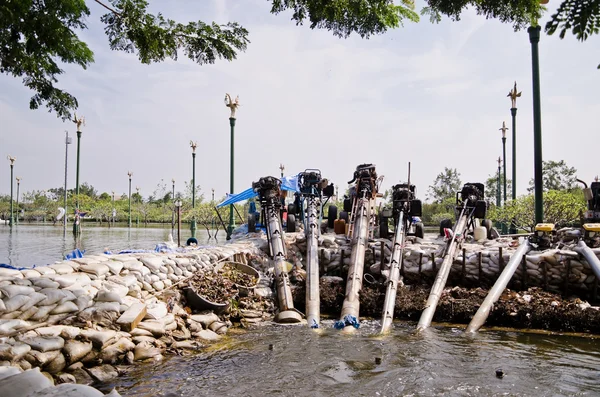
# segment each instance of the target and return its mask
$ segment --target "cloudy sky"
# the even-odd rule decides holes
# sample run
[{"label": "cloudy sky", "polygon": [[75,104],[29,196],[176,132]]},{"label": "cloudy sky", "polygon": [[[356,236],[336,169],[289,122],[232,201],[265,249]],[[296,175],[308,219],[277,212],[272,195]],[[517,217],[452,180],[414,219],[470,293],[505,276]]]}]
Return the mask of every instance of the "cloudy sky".
[{"label": "cloudy sky", "polygon": [[[422,199],[436,175],[446,167],[458,168],[464,182],[482,181],[495,172],[501,149],[501,121],[510,125],[510,99],[506,97],[515,80],[523,93],[518,102],[518,194],[524,193],[533,174],[533,148],[530,44],[525,31],[515,33],[511,27],[467,12],[461,21],[432,24],[426,19],[368,40],[335,38],[331,33],[294,25],[289,14],[271,15],[267,0],[152,0],[152,9],[178,21],[199,20],[220,22],[237,21],[249,30],[251,43],[235,62],[218,61],[215,65],[199,66],[185,59],[141,66],[135,55],[110,51],[99,18],[105,11],[90,0],[89,29],[80,34],[94,50],[96,62],[86,71],[67,65],[59,84],[77,97],[86,120],[81,145],[81,182],[89,182],[100,191],[127,192],[127,171],[133,171],[133,183],[146,198],[161,180],[176,179],[178,191],[191,176],[192,161],[189,140],[198,141],[197,180],[207,198],[214,187],[218,198],[229,191],[229,112],[222,102],[225,92],[240,96],[235,143],[235,191],[242,191],[263,175],[279,175],[279,165],[283,162],[286,174],[295,174],[307,168],[317,168],[343,191],[357,164],[373,162],[384,177],[384,189],[406,178],[407,163],[412,162],[412,178]],[[599,173],[597,141],[600,112],[599,85],[600,39],[595,37],[585,43],[543,35],[540,46],[543,146],[545,160],[562,160],[578,169],[578,176],[588,182]],[[9,154],[16,157],[15,174],[22,177],[21,191],[62,186],[64,179],[64,131],[76,134],[73,123],[64,123],[44,110],[29,111],[28,102],[32,93],[13,77],[0,74],[0,134],[3,159]],[[69,186],[75,186],[75,145],[69,147]],[[9,193],[9,162],[0,171],[0,193]]]}]

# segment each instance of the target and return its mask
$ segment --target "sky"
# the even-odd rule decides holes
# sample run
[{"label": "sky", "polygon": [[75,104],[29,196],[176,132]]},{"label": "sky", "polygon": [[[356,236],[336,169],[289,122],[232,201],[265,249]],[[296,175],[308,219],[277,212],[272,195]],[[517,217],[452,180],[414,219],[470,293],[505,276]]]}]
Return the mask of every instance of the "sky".
[{"label": "sky", "polygon": [[[425,199],[428,187],[445,166],[459,170],[462,182],[483,182],[497,170],[497,158],[503,153],[500,128],[504,120],[510,128],[510,99],[506,96],[516,80],[521,96],[517,102],[517,194],[524,194],[533,175],[533,113],[530,46],[527,31],[514,32],[513,27],[466,11],[459,23],[446,19],[434,25],[426,18],[365,41],[356,35],[341,40],[326,30],[313,30],[290,21],[291,14],[270,15],[270,2],[263,0],[152,0],[151,9],[183,23],[192,20],[226,22],[235,20],[250,31],[248,49],[232,62],[219,60],[213,65],[198,66],[181,55],[178,61],[168,60],[160,64],[142,65],[134,54],[111,51],[99,17],[106,11],[90,0],[89,28],[80,34],[95,53],[95,62],[86,70],[67,64],[58,85],[77,97],[80,105],[78,115],[85,115],[81,144],[80,181],[92,184],[100,192],[127,193],[129,171],[133,172],[132,183],[146,199],[163,179],[170,189],[172,177],[179,192],[192,176],[191,140],[197,141],[196,178],[206,199],[214,187],[216,199],[229,192],[229,109],[222,103],[225,92],[240,98],[235,134],[235,193],[246,189],[262,176],[279,175],[281,163],[287,176],[315,167],[343,193],[358,164],[375,163],[378,175],[384,175],[383,190],[406,180],[409,161],[418,198]],[[589,182],[599,173],[597,141],[600,112],[600,99],[597,94],[600,83],[600,38],[593,37],[583,44],[570,35],[563,40],[542,34],[540,46],[543,160],[563,160],[578,170],[578,177]],[[64,186],[65,130],[75,136],[75,124],[65,123],[44,109],[29,110],[29,99],[33,94],[15,77],[0,74],[0,156],[16,156],[15,175],[21,177],[21,192]],[[76,144],[68,146],[68,189],[75,186]],[[10,169],[8,159],[0,169],[0,194],[10,193]],[[511,132],[507,141],[507,174],[512,175]]]}]

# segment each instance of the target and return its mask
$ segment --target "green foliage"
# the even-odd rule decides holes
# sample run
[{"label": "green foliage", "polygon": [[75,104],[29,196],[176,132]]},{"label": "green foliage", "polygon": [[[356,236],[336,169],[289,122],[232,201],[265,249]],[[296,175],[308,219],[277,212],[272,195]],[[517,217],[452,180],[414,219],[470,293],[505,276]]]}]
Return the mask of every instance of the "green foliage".
[{"label": "green foliage", "polygon": [[[579,220],[582,213],[586,208],[586,203],[584,199],[583,194],[580,190],[570,191],[551,190],[544,193],[544,222],[562,225],[566,224],[570,224]],[[488,218],[495,222],[503,222],[510,224],[513,219],[516,226],[520,229],[532,231],[535,225],[534,194],[522,196],[500,208],[494,206],[489,209],[488,214]]]},{"label": "green foliage", "polygon": [[423,211],[422,221],[425,225],[436,226],[440,224],[441,220],[446,219],[455,219],[454,210],[456,203],[455,197],[449,197],[441,202],[427,203],[423,203],[422,213]]},{"label": "green foliage", "polygon": [[[484,193],[486,198],[495,203],[496,201],[496,197],[498,189],[497,187],[498,181],[497,177],[497,173],[494,175],[489,175],[485,183],[485,191]],[[512,180],[508,178],[507,183],[507,190],[506,195],[508,200],[512,198]],[[504,174],[501,174],[501,178],[500,182],[501,184],[501,188],[502,200],[504,195]]]},{"label": "green foliage", "polygon": [[437,203],[441,203],[449,199],[454,199],[456,195],[456,192],[460,190],[462,183],[460,177],[460,173],[455,169],[444,167],[444,171],[438,174],[433,184],[429,186],[427,197]]},{"label": "green foliage", "polygon": [[[562,40],[569,30],[578,40],[583,41],[587,40],[591,34],[599,34],[600,22],[600,2],[597,0],[565,0],[560,5],[556,12],[551,17],[545,26],[545,30],[550,36],[559,30],[559,36]],[[600,69],[600,64],[597,68]]]},{"label": "green foliage", "polygon": [[292,20],[296,21],[297,25],[301,25],[306,20],[310,21],[310,29],[318,28],[332,31],[335,36],[346,39],[352,33],[357,33],[363,38],[368,38],[372,35],[384,33],[389,29],[401,26],[404,19],[416,22],[420,19],[418,15],[414,10],[414,2],[410,0],[403,0],[401,5],[397,5],[391,0],[272,0],[273,4],[271,13],[278,14],[289,9],[293,11]]},{"label": "green foliage", "polygon": [[[578,183],[576,179],[577,170],[573,167],[569,167],[564,160],[559,161],[542,161],[542,174],[544,191],[555,190],[572,190],[578,187]],[[530,179],[528,191],[531,192],[534,190],[534,180]]]}]

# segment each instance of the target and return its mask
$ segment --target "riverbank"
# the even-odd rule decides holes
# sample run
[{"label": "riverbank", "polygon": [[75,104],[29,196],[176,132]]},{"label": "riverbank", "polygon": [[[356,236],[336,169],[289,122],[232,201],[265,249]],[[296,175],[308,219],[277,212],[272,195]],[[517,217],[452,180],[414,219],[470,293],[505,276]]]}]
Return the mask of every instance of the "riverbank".
[{"label": "riverbank", "polygon": [[[226,244],[209,248],[160,246],[159,252],[134,252],[118,255],[93,255],[31,269],[0,269],[0,366],[10,366],[25,370],[39,367],[44,375],[58,383],[78,383],[87,385],[108,380],[126,371],[128,365],[142,361],[160,361],[168,354],[189,355],[221,339],[231,327],[248,327],[273,320],[277,305],[272,287],[272,274],[266,237],[262,232],[237,236]],[[590,293],[595,283],[587,264],[567,250],[529,253],[513,285],[524,291],[506,290],[494,308],[486,324],[524,328],[530,327],[554,331],[600,333],[600,311],[572,294]],[[448,286],[441,298],[434,320],[440,322],[468,323],[486,295],[485,290],[472,284],[490,285],[515,249],[515,241],[499,239],[495,241],[468,242],[453,266]],[[417,320],[425,305],[431,281],[442,258],[443,240],[410,238],[406,245],[402,272],[405,285],[398,290],[395,312],[395,319]],[[334,317],[339,316],[345,289],[345,274],[349,262],[350,244],[343,236],[325,235],[321,239],[321,311]],[[366,276],[361,295],[361,317],[380,317],[385,291],[386,264],[390,253],[390,242],[372,241],[366,255]],[[304,312],[306,242],[302,233],[287,233],[286,242],[295,307]],[[258,271],[258,277],[251,279],[231,271],[217,271],[226,261],[247,264]],[[186,290],[192,286],[197,294],[213,302],[199,305]],[[565,288],[568,293],[564,298],[551,290]]]}]

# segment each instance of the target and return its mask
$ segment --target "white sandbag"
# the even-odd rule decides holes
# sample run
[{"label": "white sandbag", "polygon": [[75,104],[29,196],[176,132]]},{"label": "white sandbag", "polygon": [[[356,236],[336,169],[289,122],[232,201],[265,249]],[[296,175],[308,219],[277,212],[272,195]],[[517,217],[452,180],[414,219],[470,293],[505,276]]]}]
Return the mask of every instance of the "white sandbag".
[{"label": "white sandbag", "polygon": [[28,278],[39,277],[42,275],[36,270],[32,269],[25,269],[20,272],[23,274],[24,278]]},{"label": "white sandbag", "polygon": [[0,360],[4,360],[12,362],[16,362],[22,359],[31,349],[29,345],[21,342],[17,342],[13,344],[5,344],[7,343],[0,344]]},{"label": "white sandbag", "polygon": [[153,283],[152,282],[152,286],[155,290],[159,291],[162,291],[164,288],[165,287],[163,282],[161,281],[157,281]]},{"label": "white sandbag", "polygon": [[53,350],[61,350],[64,345],[64,339],[58,336],[52,337],[46,337],[38,336],[40,337],[29,338],[23,339],[22,342],[28,344],[33,349],[38,351],[45,352]]},{"label": "white sandbag", "polygon": [[5,312],[6,311],[6,307],[3,301],[3,300],[0,299],[0,314]]},{"label": "white sandbag", "polygon": [[16,367],[8,366],[0,366],[0,380],[1,380],[8,377],[22,372],[22,370]]},{"label": "white sandbag", "polygon": [[152,333],[150,331],[136,327],[135,329],[129,332],[132,337],[143,336],[145,336],[152,337]]},{"label": "white sandbag", "polygon": [[124,268],[131,271],[135,271],[142,272],[142,268],[144,268],[144,264],[136,260],[131,260],[133,261],[129,261],[123,262],[124,266]]},{"label": "white sandbag", "polygon": [[35,350],[31,350],[23,357],[34,367],[42,367],[56,359],[56,358],[61,351],[59,350],[55,350],[46,352],[42,352]]},{"label": "white sandbag", "polygon": [[9,277],[20,278],[20,279],[24,278],[23,274],[18,270],[14,269],[0,268],[0,277]]},{"label": "white sandbag", "polygon": [[15,397],[30,396],[37,392],[51,387],[53,384],[48,378],[41,373],[39,368],[35,368],[0,380],[0,396],[5,397]]},{"label": "white sandbag", "polygon": [[18,295],[29,295],[35,292],[35,291],[32,287],[16,285],[8,285],[0,287],[0,290],[3,294],[3,296],[10,298],[14,297]]},{"label": "white sandbag", "polygon": [[123,285],[115,283],[109,282],[104,282],[101,289],[108,291],[117,293],[121,298],[125,297],[127,294],[129,290],[129,288]]},{"label": "white sandbag", "polygon": [[68,340],[65,344],[63,351],[67,364],[70,365],[74,363],[79,361],[92,351],[93,345],[91,342],[83,342],[72,340]]},{"label": "white sandbag", "polygon": [[8,299],[6,298],[3,299],[6,308],[5,312],[8,313],[13,312],[19,310],[19,308],[25,304],[26,304],[29,299],[29,295],[18,295]]},{"label": "white sandbag", "polygon": [[122,299],[120,295],[119,296],[116,292],[112,292],[103,290],[104,291],[99,291],[95,299],[98,302],[116,302],[120,304],[122,303]]},{"label": "white sandbag", "polygon": [[158,338],[164,335],[166,330],[165,331],[165,327],[163,323],[157,320],[147,320],[139,323],[137,327],[148,331],[155,337]]},{"label": "white sandbag", "polygon": [[53,360],[45,366],[44,370],[49,373],[52,374],[56,374],[62,371],[66,366],[66,361],[64,356],[61,351],[59,353],[54,360]]},{"label": "white sandbag", "polygon": [[161,350],[155,347],[148,342],[143,342],[139,344],[134,348],[134,358],[136,361],[143,360],[155,357],[161,355]]},{"label": "white sandbag", "polygon": [[25,310],[21,311],[21,314],[16,318],[24,320],[28,320],[32,317],[38,312],[39,308],[35,306],[33,306]]},{"label": "white sandbag", "polygon": [[29,295],[29,299],[24,305],[19,308],[23,311],[27,310],[33,306],[37,305],[40,302],[46,298],[46,295],[37,292],[33,292],[33,293]]},{"label": "white sandbag", "polygon": [[36,269],[42,276],[56,274],[55,270],[54,269],[47,266],[42,266],[44,267],[36,267]]},{"label": "white sandbag", "polygon": [[100,357],[103,363],[113,364],[117,362],[119,356],[128,352],[134,349],[135,345],[129,338],[123,337],[116,342],[102,349],[100,353]]},{"label": "white sandbag", "polygon": [[122,262],[109,260],[102,263],[104,264],[108,267],[110,272],[115,275],[119,275],[121,271],[123,268],[123,264]]},{"label": "white sandbag", "polygon": [[97,302],[92,306],[95,308],[99,310],[111,311],[116,312],[120,312],[120,304],[117,302]]},{"label": "white sandbag", "polygon": [[77,298],[74,302],[76,305],[78,309],[78,311],[81,311],[93,305],[93,301],[90,297],[86,295],[82,295]]},{"label": "white sandbag", "polygon": [[162,258],[158,257],[143,257],[145,258],[140,258],[140,261],[147,267],[151,270],[154,271],[158,271],[161,266],[163,265],[163,261]]},{"label": "white sandbag", "polygon": [[84,340],[88,340],[92,342],[96,346],[100,348],[106,346],[114,341],[117,335],[117,332],[112,330],[99,331],[88,329],[81,331],[81,336]]},{"label": "white sandbag", "polygon": [[54,281],[49,278],[45,277],[42,277],[38,278],[34,278],[30,279],[30,280],[34,286],[43,288],[49,288],[56,289],[60,287],[60,285],[58,282]]},{"label": "white sandbag", "polygon": [[56,273],[57,274],[61,275],[73,273],[74,271],[73,267],[68,265],[69,264],[61,263],[57,263],[59,264],[54,264],[49,266],[49,268],[53,268]]},{"label": "white sandbag", "polygon": [[165,303],[160,301],[156,301],[154,302],[147,303],[147,313],[144,319],[151,319],[155,320],[164,318],[168,313],[168,311]]},{"label": "white sandbag", "polygon": [[38,310],[31,318],[30,316],[30,320],[39,322],[46,321],[52,310],[58,306],[58,304],[54,303],[56,304],[42,306],[38,306]]},{"label": "white sandbag", "polygon": [[66,302],[58,304],[58,306],[53,309],[50,313],[50,315],[69,313],[77,312],[79,310],[77,306],[74,302],[70,301],[66,301]]},{"label": "white sandbag", "polygon": [[96,276],[100,276],[104,275],[109,272],[109,268],[105,264],[97,263],[94,263],[90,264],[82,265],[79,270],[83,272],[84,272],[96,275]]},{"label": "white sandbag", "polygon": [[65,296],[64,292],[62,290],[58,289],[45,288],[41,290],[40,289],[39,293],[46,295],[46,299],[42,300],[39,304],[40,306],[44,306],[53,304],[57,303],[62,300]]}]

